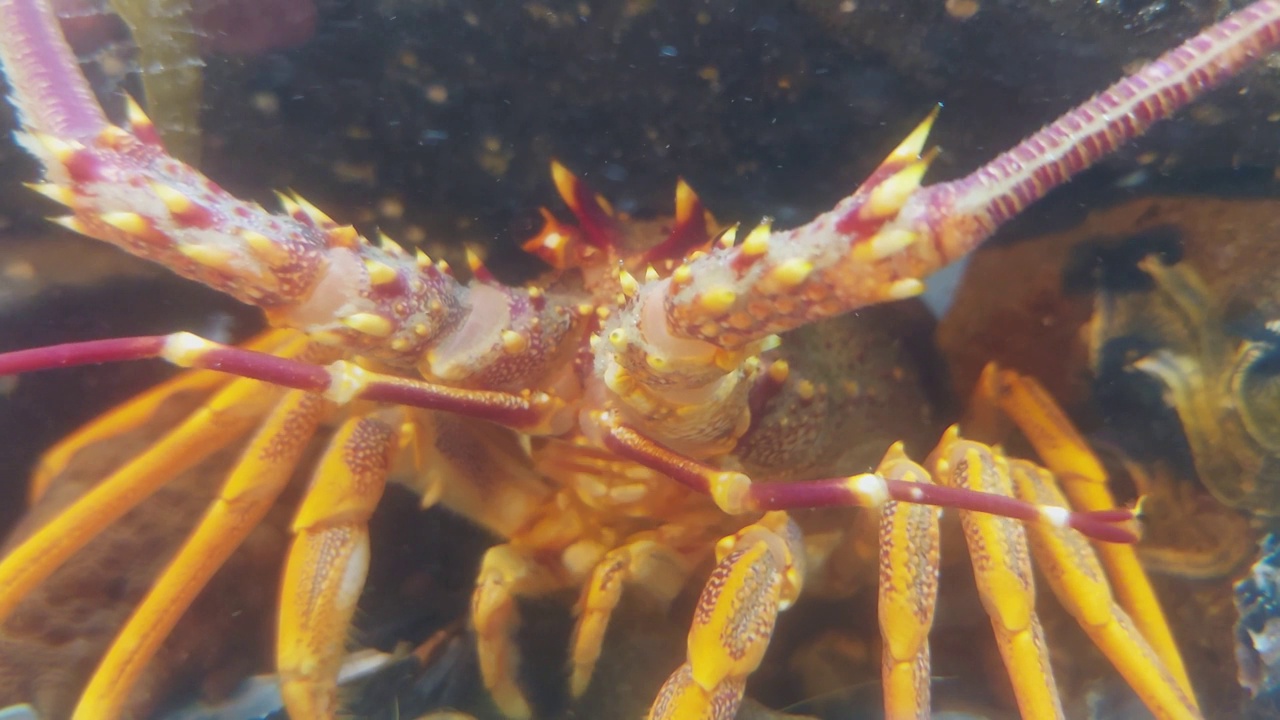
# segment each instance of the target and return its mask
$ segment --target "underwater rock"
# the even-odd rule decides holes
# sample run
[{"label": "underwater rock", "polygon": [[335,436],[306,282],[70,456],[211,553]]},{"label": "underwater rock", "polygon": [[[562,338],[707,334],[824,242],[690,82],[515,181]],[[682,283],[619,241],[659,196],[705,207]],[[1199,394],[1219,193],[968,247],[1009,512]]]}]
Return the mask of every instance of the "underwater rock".
[{"label": "underwater rock", "polygon": [[1250,717],[1273,717],[1280,712],[1280,537],[1272,533],[1266,536],[1261,545],[1261,555],[1247,576],[1234,586],[1236,604],[1240,618],[1236,628],[1236,652],[1240,682],[1252,695],[1253,701],[1249,709]]}]

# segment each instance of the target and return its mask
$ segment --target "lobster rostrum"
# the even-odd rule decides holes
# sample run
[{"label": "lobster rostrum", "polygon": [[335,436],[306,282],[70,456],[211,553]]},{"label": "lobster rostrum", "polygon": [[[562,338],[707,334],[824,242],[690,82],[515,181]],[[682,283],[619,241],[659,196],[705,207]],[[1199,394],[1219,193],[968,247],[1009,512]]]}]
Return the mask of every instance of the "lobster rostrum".
[{"label": "lobster rostrum", "polygon": [[[514,597],[583,585],[572,655],[572,690],[580,694],[589,682],[610,613],[628,582],[670,599],[717,535],[716,563],[694,615],[686,660],[660,690],[651,718],[732,718],[768,644],[776,615],[795,601],[805,580],[805,548],[788,509],[864,505],[880,516],[880,600],[887,715],[897,718],[929,715],[929,631],[937,586],[938,506],[960,508],[983,595],[1025,717],[1063,715],[1036,615],[1026,534],[1064,603],[1159,717],[1198,717],[1189,681],[1153,593],[1132,553],[1131,511],[1114,507],[1099,464],[1047,396],[1027,379],[991,367],[979,388],[979,405],[1013,417],[1055,474],[950,431],[922,465],[893,445],[876,471],[826,478],[798,477],[823,451],[811,443],[823,417],[779,419],[782,410],[821,405],[828,388],[794,371],[783,352],[793,330],[870,305],[917,296],[927,275],[964,255],[1027,205],[1280,43],[1280,0],[1262,0],[1211,27],[960,180],[920,187],[933,153],[922,153],[933,116],[920,125],[852,195],[812,222],[789,231],[731,229],[719,236],[691,190],[679,188],[675,232],[632,251],[608,206],[562,167],[552,171],[577,224],[554,221],[527,246],[555,267],[551,281],[535,287],[503,287],[477,262],[469,285],[456,281],[447,265],[384,240],[375,245],[296,196],[282,196],[283,215],[237,199],[166,153],[143,111],[131,104],[127,129],[109,123],[85,82],[46,2],[0,0],[0,55],[24,129],[19,139],[44,165],[44,180],[33,188],[72,210],[57,221],[261,308],[277,329],[244,347],[228,347],[187,334],[92,341],[0,355],[0,375],[75,364],[155,357],[196,369],[101,418],[48,454],[37,485],[76,448],[132,425],[168,393],[200,386],[211,394],[201,409],[0,561],[0,619],[70,556],[154,489],[219,447],[250,435],[244,454],[208,514],[113,644],[81,699],[76,718],[118,717],[138,672],[198,590],[280,492],[308,441],[329,421],[338,424],[297,515],[281,598],[277,663],[287,708],[298,719],[334,716],[337,663],[368,563],[366,524],[387,480],[395,476],[513,540],[486,555],[474,593],[473,617],[486,684],[504,713],[519,718],[532,712],[515,680]],[[550,439],[533,464],[516,433]],[[558,550],[557,567],[547,568],[527,548]],[[1081,510],[1068,510],[1057,479]],[[1099,559],[1118,589],[1114,601]]]}]

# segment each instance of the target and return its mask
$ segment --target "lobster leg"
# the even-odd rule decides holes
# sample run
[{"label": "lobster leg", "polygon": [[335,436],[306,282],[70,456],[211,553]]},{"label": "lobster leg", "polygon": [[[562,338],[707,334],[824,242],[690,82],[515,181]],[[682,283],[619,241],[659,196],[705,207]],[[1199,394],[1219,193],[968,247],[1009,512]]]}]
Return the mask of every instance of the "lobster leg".
[{"label": "lobster leg", "polygon": [[1041,506],[1001,494],[882,477],[874,473],[785,483],[756,483],[743,473],[725,470],[670,450],[630,426],[613,424],[604,438],[604,445],[617,454],[660,472],[695,491],[709,495],[721,510],[734,515],[762,511],[837,506],[878,507],[889,500],[974,511],[1027,522],[1043,522],[1073,529],[1091,538],[1112,543],[1133,543],[1138,537],[1122,524],[1133,520],[1133,511],[1123,508],[1111,508],[1079,513],[1054,506]]},{"label": "lobster leg", "polygon": [[287,561],[282,587],[277,656],[282,696],[291,717],[321,720],[335,716],[337,675],[348,628],[366,578],[369,560],[368,521],[380,499],[405,434],[402,411],[390,408],[352,416],[337,430],[322,458],[292,526],[295,537]]},{"label": "lobster leg", "polygon": [[648,716],[648,720],[730,720],[735,717],[745,691],[745,677],[726,678],[712,690],[703,689],[694,679],[692,666],[686,660],[662,686]]},{"label": "lobster leg", "polygon": [[302,453],[329,405],[322,398],[292,390],[283,399],[250,442],[243,457],[203,519],[117,637],[86,688],[73,717],[87,720],[118,716],[138,676],[185,611],[214,574],[265,515],[285,487]]},{"label": "lobster leg", "polygon": [[[1063,718],[1064,714],[1049,659],[1042,627],[1034,610],[1035,594],[1034,579],[1025,531],[1019,522],[961,510],[961,519],[969,550],[980,597],[989,617],[1008,671],[1022,716],[1028,718]],[[935,453],[936,477],[945,484],[968,489],[1012,495],[1013,489],[1006,461],[993,453],[987,446],[960,438],[954,425],[944,437]]]},{"label": "lobster leg", "polygon": [[[1141,634],[1127,613],[1116,604],[1094,550],[1080,536],[1045,526],[1034,526],[1028,529],[1031,548],[1056,596],[1078,621],[1094,643],[1158,717],[1190,720],[1201,717],[1193,696],[1187,694]],[[1026,461],[1011,460],[1010,472],[1018,494],[1039,502],[1066,505],[1067,501],[1051,472]]]},{"label": "lobster leg", "polygon": [[143,336],[74,343],[0,354],[0,375],[17,374],[40,368],[68,367],[114,361],[161,358],[181,367],[215,369],[232,375],[260,380],[275,386],[320,393],[341,405],[359,399],[444,411],[488,421],[531,434],[559,434],[570,428],[574,415],[566,410],[564,401],[544,392],[524,391],[519,393],[466,389],[371,371],[343,359],[324,367],[302,358],[275,355],[206,340],[190,333],[181,332],[162,336]]},{"label": "lobster leg", "polygon": [[[210,371],[184,372],[152,388],[94,419],[43,453],[30,481],[27,501],[33,505],[44,495],[51,481],[59,475],[80,450],[129,431],[143,424],[171,397],[189,392],[200,393],[210,392],[232,381],[226,375]],[[274,330],[265,332],[242,346],[248,349],[264,352],[274,352],[293,332],[286,330]]]},{"label": "lobster leg", "polygon": [[668,606],[679,592],[688,575],[688,563],[671,547],[652,537],[634,538],[626,544],[609,552],[593,570],[578,604],[578,619],[573,638],[571,656],[571,692],[576,697],[581,696],[589,686],[611,617],[621,600],[624,588],[629,585],[636,586],[664,606]]},{"label": "lobster leg", "polygon": [[516,598],[542,595],[563,587],[563,583],[534,557],[519,546],[508,543],[490,548],[484,556],[473,595],[471,615],[477,638],[477,648],[481,672],[486,686],[499,709],[509,718],[531,718],[532,711],[518,684],[519,651],[513,638],[520,622]]},{"label": "lobster leg", "polygon": [[[117,520],[166,482],[245,434],[278,399],[282,391],[253,380],[242,379],[231,382],[205,405],[145,452],[118,470],[12,551],[0,563],[0,619],[6,618],[29,591],[45,579],[70,556],[89,542],[104,528]],[[306,339],[298,338],[284,352],[300,353]]]},{"label": "lobster leg", "polygon": [[[939,511],[932,507],[896,501],[887,501],[881,510],[879,540],[878,615],[883,640],[882,669],[886,718],[929,718],[931,713],[931,660],[928,638],[933,622],[936,603],[940,557]],[[931,482],[927,470],[906,457],[901,442],[891,447],[876,472],[888,478]]]},{"label": "lobster leg", "polygon": [[[1073,506],[1089,510],[1115,506],[1104,469],[1067,418],[1038,383],[1011,371],[1000,371],[992,365],[983,373],[978,392],[985,393],[1010,417],[1035,448],[1040,457],[1060,480]],[[1114,586],[1117,598],[1176,681],[1185,697],[1195,698],[1189,679],[1160,604],[1133,547],[1114,544],[1100,544],[1097,552]]]},{"label": "lobster leg", "polygon": [[105,442],[143,425],[171,398],[188,393],[208,393],[231,382],[231,378],[212,371],[196,371],[182,373],[154,387],[101,415],[63,439],[42,454],[29,482],[28,491],[28,503],[34,505],[45,495],[50,485],[66,468],[77,453],[100,442]]},{"label": "lobster leg", "polygon": [[772,512],[716,545],[718,561],[699,599],[688,638],[688,660],[664,684],[650,712],[649,720],[729,720],[735,717],[743,695],[746,679],[759,665],[768,646],[778,613],[792,605],[800,591],[804,573],[804,550],[799,530],[784,512]]}]

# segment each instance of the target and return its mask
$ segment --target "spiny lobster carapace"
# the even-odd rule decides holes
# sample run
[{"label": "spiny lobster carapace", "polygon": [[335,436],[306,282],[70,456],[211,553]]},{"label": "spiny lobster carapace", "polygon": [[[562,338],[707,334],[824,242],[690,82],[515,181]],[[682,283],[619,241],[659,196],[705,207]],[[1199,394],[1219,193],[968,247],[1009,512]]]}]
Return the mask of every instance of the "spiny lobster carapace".
[{"label": "spiny lobster carapace", "polygon": [[[587,687],[610,614],[625,583],[670,598],[720,534],[714,568],[694,615],[687,660],[663,685],[650,717],[730,719],[767,647],[776,615],[795,601],[805,578],[805,546],[788,509],[866,505],[880,514],[880,607],[888,716],[929,715],[928,635],[937,582],[937,505],[961,509],[982,591],[1025,717],[1063,715],[1035,612],[1023,523],[1054,587],[1096,642],[1160,717],[1197,717],[1198,709],[1158,605],[1128,547],[1130,511],[1114,508],[1100,468],[1054,406],[1028,380],[992,369],[983,380],[980,400],[1012,415],[1083,510],[1069,511],[1052,475],[950,431],[922,466],[893,446],[875,472],[812,480],[803,475],[829,450],[821,430],[855,390],[817,376],[803,355],[786,353],[795,330],[870,305],[919,295],[926,275],[965,254],[1024,207],[1280,42],[1280,0],[1263,0],[1211,27],[961,180],[921,188],[932,154],[921,155],[932,117],[908,137],[856,192],[830,212],[795,230],[712,233],[692,192],[681,190],[676,234],[629,253],[608,208],[565,170],[555,169],[557,186],[577,219],[576,227],[554,223],[529,246],[558,269],[548,284],[506,288],[477,265],[471,284],[458,283],[447,267],[385,241],[375,246],[297,197],[282,197],[283,216],[236,199],[164,152],[148,119],[134,106],[128,130],[110,124],[85,84],[46,2],[0,0],[0,55],[24,126],[23,143],[45,166],[45,181],[35,188],[73,211],[61,224],[119,246],[265,310],[277,330],[240,349],[182,334],[87,342],[0,355],[0,375],[70,364],[157,357],[199,370],[174,382],[211,388],[205,406],[0,561],[0,618],[73,553],[158,486],[217,447],[252,436],[218,501],[122,632],[82,697],[77,718],[116,717],[138,671],[199,588],[276,497],[305,444],[326,423],[337,425],[297,515],[281,599],[278,664],[285,701],[294,718],[332,717],[336,663],[367,565],[366,522],[386,483],[412,455],[415,486],[513,539],[486,555],[474,595],[473,616],[486,683],[507,715],[531,714],[515,678],[514,598],[583,584],[570,670],[575,693]],[[112,412],[80,437],[102,437],[135,421],[145,403]],[[1085,536],[1110,542],[1097,548],[1121,596],[1117,605]],[[525,445],[509,431],[548,439],[531,466]]]}]

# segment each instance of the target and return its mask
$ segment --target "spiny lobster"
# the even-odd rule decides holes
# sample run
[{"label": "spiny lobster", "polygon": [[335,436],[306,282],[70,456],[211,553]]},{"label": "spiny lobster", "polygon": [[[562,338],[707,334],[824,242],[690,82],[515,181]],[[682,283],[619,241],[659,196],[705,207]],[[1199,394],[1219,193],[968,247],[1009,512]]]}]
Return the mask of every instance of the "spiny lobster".
[{"label": "spiny lobster", "polygon": [[[25,131],[19,137],[46,169],[37,190],[73,211],[58,221],[263,309],[277,330],[240,349],[185,334],[85,342],[0,355],[0,375],[84,363],[158,357],[197,370],[92,424],[59,453],[132,424],[167,393],[201,386],[212,395],[201,409],[0,561],[0,617],[100,530],[206,453],[252,433],[244,454],[209,513],[121,633],[83,695],[76,717],[116,717],[139,670],[203,583],[278,495],[305,445],[325,422],[338,424],[298,513],[281,598],[278,664],[285,704],[295,718],[333,717],[336,663],[367,565],[367,520],[387,480],[414,454],[407,476],[416,488],[513,539],[488,552],[477,583],[472,613],[486,683],[502,710],[514,718],[532,713],[515,678],[514,597],[584,584],[570,680],[576,693],[589,683],[605,628],[625,583],[670,598],[716,535],[716,563],[694,614],[687,659],[660,689],[651,718],[732,718],[768,644],[777,613],[794,603],[805,580],[806,549],[789,509],[864,505],[880,515],[880,601],[887,714],[893,718],[929,715],[929,630],[938,570],[938,506],[960,508],[983,595],[1026,717],[1063,716],[1038,622],[1023,523],[1056,591],[1152,709],[1165,718],[1200,714],[1163,616],[1129,547],[1131,511],[1114,507],[1100,467],[1054,405],[1030,380],[992,368],[983,379],[979,401],[1011,415],[1083,510],[1069,510],[1052,474],[950,431],[922,466],[894,445],[874,472],[802,479],[841,439],[823,436],[825,414],[859,392],[813,375],[803,355],[785,353],[794,331],[869,305],[917,296],[927,275],[962,256],[1032,202],[1280,42],[1280,0],[1261,0],[1198,35],[961,180],[920,187],[933,154],[922,154],[932,115],[835,209],[794,230],[713,233],[695,196],[681,187],[676,233],[631,252],[608,207],[561,167],[553,174],[577,225],[555,222],[528,246],[557,269],[545,287],[506,288],[475,263],[471,284],[455,281],[448,267],[385,239],[376,246],[296,196],[282,196],[282,216],[238,200],[164,152],[153,126],[135,105],[126,130],[109,123],[86,85],[46,2],[0,0],[0,54]],[[1086,536],[1107,542],[1097,548],[1121,596],[1117,605]],[[540,438],[534,460],[517,433]]]}]

